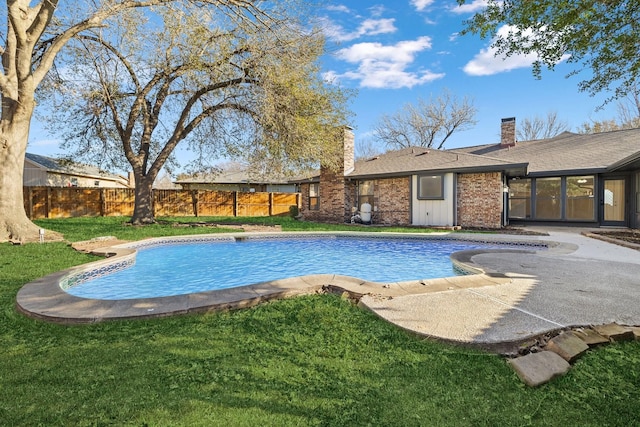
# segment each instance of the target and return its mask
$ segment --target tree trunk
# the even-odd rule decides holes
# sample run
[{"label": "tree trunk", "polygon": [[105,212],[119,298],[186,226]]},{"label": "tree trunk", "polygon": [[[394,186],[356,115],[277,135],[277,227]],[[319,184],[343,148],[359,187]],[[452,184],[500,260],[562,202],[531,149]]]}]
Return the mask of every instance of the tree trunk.
[{"label": "tree trunk", "polygon": [[[8,241],[25,242],[39,241],[39,227],[29,220],[24,209],[23,180],[23,170],[31,117],[33,110],[33,105],[22,105],[17,108],[12,108],[4,99],[2,124],[0,132],[0,242]],[[57,232],[45,232],[45,240],[61,240],[62,236]]]},{"label": "tree trunk", "polygon": [[134,212],[130,222],[134,225],[142,225],[151,224],[156,223],[153,210],[153,196],[152,187],[154,179],[150,175],[145,176],[135,171],[135,195]]}]

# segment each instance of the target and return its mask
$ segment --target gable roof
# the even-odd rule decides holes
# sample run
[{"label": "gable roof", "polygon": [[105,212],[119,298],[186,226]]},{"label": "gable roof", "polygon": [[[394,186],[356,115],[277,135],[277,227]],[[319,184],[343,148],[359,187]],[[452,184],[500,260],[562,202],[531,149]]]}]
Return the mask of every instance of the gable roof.
[{"label": "gable roof", "polygon": [[49,172],[71,175],[105,179],[115,181],[121,181],[124,183],[128,184],[128,179],[122,176],[106,172],[95,166],[73,162],[73,161],[62,159],[58,159],[31,153],[25,153],[25,159],[36,166]]},{"label": "gable roof", "polygon": [[640,129],[632,129],[590,134],[577,134],[569,132],[565,132],[552,138],[546,139],[518,142],[513,146],[506,148],[499,144],[494,144],[456,149],[450,151],[492,157],[507,161],[526,161],[529,165],[528,169],[529,175],[536,176],[556,174],[583,173],[604,173],[631,167],[640,167]]},{"label": "gable roof", "polygon": [[419,147],[411,147],[379,155],[370,159],[357,161],[353,172],[349,173],[346,177],[355,178],[367,178],[390,176],[402,176],[422,172],[477,172],[500,171],[504,172],[508,175],[521,175],[526,174],[527,166],[526,162],[503,159],[450,150],[438,150]]}]

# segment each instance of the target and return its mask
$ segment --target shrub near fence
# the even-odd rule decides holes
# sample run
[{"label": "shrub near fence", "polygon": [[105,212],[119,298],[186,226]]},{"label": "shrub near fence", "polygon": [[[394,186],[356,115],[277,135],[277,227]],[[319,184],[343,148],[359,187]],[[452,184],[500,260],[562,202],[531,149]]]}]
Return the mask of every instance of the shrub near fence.
[{"label": "shrub near fence", "polygon": [[[153,190],[154,212],[156,216],[265,216],[288,215],[290,206],[294,205],[300,207],[301,198],[299,193],[251,193],[228,191],[198,190]],[[25,211],[30,219],[49,218],[60,218],[84,216],[132,216],[134,208],[134,190],[117,188],[35,187],[24,187],[24,199]]]}]

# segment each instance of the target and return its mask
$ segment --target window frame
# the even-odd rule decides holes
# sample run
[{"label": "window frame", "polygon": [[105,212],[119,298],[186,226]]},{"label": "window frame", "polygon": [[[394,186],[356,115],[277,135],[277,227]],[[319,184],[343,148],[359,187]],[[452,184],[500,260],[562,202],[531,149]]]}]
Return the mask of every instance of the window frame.
[{"label": "window frame", "polygon": [[[596,175],[580,175],[578,176],[566,176],[565,179],[564,205],[565,209],[564,219],[568,221],[595,221],[597,216],[596,209]],[[587,201],[591,206],[590,212],[592,216],[588,217],[581,217],[571,216],[574,211],[573,207],[575,203],[579,203],[581,201]],[[586,190],[590,191],[585,194],[570,194],[573,187],[580,187],[580,184],[590,184],[590,186],[582,187]],[[582,179],[586,182],[581,182]]]},{"label": "window frame", "polygon": [[[364,180],[358,182],[357,207],[358,211],[364,203],[369,203],[372,207],[374,206],[375,186],[375,180]],[[366,192],[363,190],[368,190]]]},{"label": "window frame", "polygon": [[[445,174],[422,174],[417,176],[417,200],[445,200]],[[423,184],[422,180],[428,178],[437,178],[440,180],[439,185],[439,193],[430,195],[423,195]]]},{"label": "window frame", "polygon": [[[524,185],[528,188],[528,194],[520,193],[512,193],[513,189],[511,187],[512,182],[509,183],[509,219],[520,220],[528,220],[532,219],[533,215],[532,210],[532,189],[533,183],[531,178],[521,178],[523,179],[512,180],[519,184]],[[517,204],[515,203],[520,203],[524,205],[524,216],[513,216],[514,209],[512,209],[512,204]]]},{"label": "window frame", "polygon": [[320,208],[320,192],[319,183],[309,183],[308,202],[308,209],[311,211],[318,211]]},{"label": "window frame", "polygon": [[[534,188],[535,198],[534,203],[535,219],[543,221],[558,221],[565,220],[564,215],[564,177],[559,176],[553,177],[544,177],[536,178]],[[547,212],[551,215],[541,217],[539,212]],[[549,183],[545,185],[539,185],[542,183]]]},{"label": "window frame", "polygon": [[[585,175],[575,175],[545,176],[529,178],[511,178],[508,183],[510,188],[509,195],[509,211],[508,216],[509,220],[520,221],[540,221],[577,222],[593,222],[597,221],[597,209],[598,177],[595,173]],[[571,206],[574,202],[578,202],[581,200],[590,200],[591,206],[590,212],[592,211],[593,216],[589,218],[572,216],[572,211]],[[573,183],[573,180],[579,180],[584,178],[587,182],[591,180],[593,189],[592,194],[580,195],[572,195],[570,187]],[[529,197],[523,194],[513,195],[511,188],[511,183],[517,180],[523,182],[529,181]],[[529,212],[530,216],[526,217],[514,216],[511,207],[514,202],[529,203]],[[550,206],[554,203],[560,204],[554,209],[559,209],[559,217],[555,218],[551,217],[541,217],[540,212],[546,202]],[[551,182],[551,180],[559,180],[559,192],[554,194],[546,193],[545,185],[539,185],[540,183]]]}]

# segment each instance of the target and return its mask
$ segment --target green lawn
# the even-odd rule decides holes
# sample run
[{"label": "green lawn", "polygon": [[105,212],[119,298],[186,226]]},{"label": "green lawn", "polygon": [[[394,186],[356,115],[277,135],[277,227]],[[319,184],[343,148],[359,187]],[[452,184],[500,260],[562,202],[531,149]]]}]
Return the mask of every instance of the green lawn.
[{"label": "green lawn", "polygon": [[[76,252],[64,243],[16,245],[0,244],[0,425],[89,426],[115,425],[184,426],[475,426],[568,426],[635,425],[640,416],[640,342],[614,344],[589,351],[565,376],[534,390],[523,385],[502,357],[416,338],[333,295],[308,296],[270,303],[236,312],[135,321],[122,321],[83,326],[62,326],[29,319],[15,312],[15,294],[24,283],[48,273],[94,259]],[[68,240],[82,240],[107,234],[129,239],[175,233],[170,225],[136,228],[122,225],[122,219],[38,220],[39,225],[67,233]],[[294,222],[283,218],[283,228],[294,227]]]},{"label": "green lawn", "polygon": [[[64,234],[66,240],[73,242],[100,236],[114,236],[124,240],[132,240],[150,237],[191,234],[201,234],[221,232],[237,232],[237,229],[225,229],[223,225],[233,225],[250,224],[270,226],[279,224],[283,231],[337,231],[400,232],[404,231],[429,233],[434,230],[422,228],[382,227],[376,226],[365,226],[345,224],[324,224],[311,222],[299,221],[287,216],[280,217],[185,217],[159,218],[157,224],[142,226],[132,226],[127,224],[128,217],[108,217],[92,218],[84,217],[76,218],[36,220],[35,223],[45,228],[57,231]],[[195,225],[199,224],[218,224],[221,228],[215,228]]]}]

